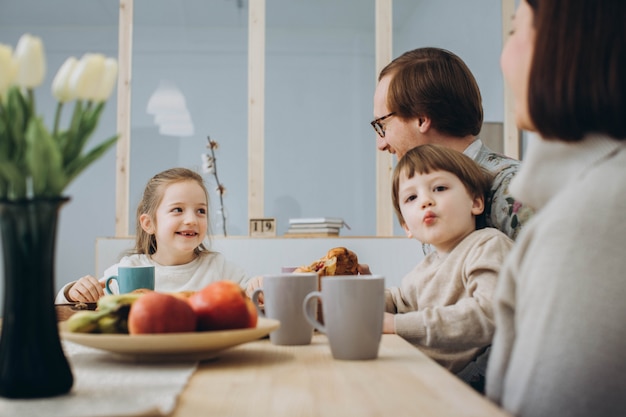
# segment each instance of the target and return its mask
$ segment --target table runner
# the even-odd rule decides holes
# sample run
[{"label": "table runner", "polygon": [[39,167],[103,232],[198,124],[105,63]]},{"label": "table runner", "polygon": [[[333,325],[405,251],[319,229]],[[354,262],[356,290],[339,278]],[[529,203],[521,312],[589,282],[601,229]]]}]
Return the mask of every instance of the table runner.
[{"label": "table runner", "polygon": [[40,399],[20,400],[0,398],[0,416],[39,417],[110,417],[161,416],[170,414],[174,409],[178,397],[197,367],[198,362],[176,363],[157,363],[141,362],[63,340],[63,346],[74,375],[74,385],[70,393],[63,396]]}]

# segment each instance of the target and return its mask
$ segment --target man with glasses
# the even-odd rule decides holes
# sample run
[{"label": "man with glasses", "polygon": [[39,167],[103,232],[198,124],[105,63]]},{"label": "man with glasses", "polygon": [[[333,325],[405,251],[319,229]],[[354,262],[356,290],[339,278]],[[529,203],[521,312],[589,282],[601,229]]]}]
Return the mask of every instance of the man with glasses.
[{"label": "man with glasses", "polygon": [[466,154],[494,174],[494,182],[486,202],[487,225],[498,229],[515,240],[524,222],[532,215],[532,211],[515,201],[508,192],[509,183],[519,168],[519,161],[496,153],[483,144],[478,137],[483,121],[481,95],[475,79],[467,66],[459,57],[448,51],[436,48],[420,48],[405,53],[392,61],[380,73],[374,96],[374,114],[376,118],[371,124],[377,134],[377,149],[387,151],[401,158],[408,150],[423,144],[439,144]]},{"label": "man with glasses", "polygon": [[[370,122],[377,134],[377,149],[387,151],[400,158],[409,150],[422,144],[438,144],[462,152],[494,174],[493,184],[485,202],[486,223],[515,239],[524,223],[532,214],[532,210],[515,201],[508,191],[510,181],[519,170],[519,161],[496,153],[483,144],[478,135],[482,127],[483,115],[481,95],[475,79],[467,66],[459,57],[448,51],[436,48],[420,48],[405,53],[392,61],[380,73],[374,96],[374,114],[376,119]],[[456,375],[480,392],[484,391],[486,369],[490,348],[488,348],[477,358]],[[362,270],[369,271],[364,264]]]}]

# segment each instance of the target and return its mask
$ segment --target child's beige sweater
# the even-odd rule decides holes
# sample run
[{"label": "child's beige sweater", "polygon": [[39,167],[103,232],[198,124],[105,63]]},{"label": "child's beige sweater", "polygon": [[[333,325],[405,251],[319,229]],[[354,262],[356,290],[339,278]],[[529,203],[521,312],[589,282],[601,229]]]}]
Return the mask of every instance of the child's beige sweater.
[{"label": "child's beige sweater", "polygon": [[487,346],[491,344],[494,331],[494,325],[492,301],[500,268],[512,245],[512,240],[496,229],[486,228],[471,233],[446,256],[441,256],[436,252],[430,254],[408,274],[403,279],[401,287],[386,289],[386,311],[395,314],[396,332],[443,366],[455,373],[459,372]]}]

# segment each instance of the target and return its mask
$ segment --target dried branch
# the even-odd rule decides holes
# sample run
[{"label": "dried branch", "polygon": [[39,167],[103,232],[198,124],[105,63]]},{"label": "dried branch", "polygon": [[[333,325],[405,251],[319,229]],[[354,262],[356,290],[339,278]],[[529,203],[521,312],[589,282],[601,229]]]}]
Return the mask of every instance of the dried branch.
[{"label": "dried branch", "polygon": [[215,151],[219,146],[217,142],[210,139],[210,136],[207,136],[208,143],[207,148],[210,149],[210,154],[202,154],[203,167],[203,171],[208,174],[212,174],[214,177],[217,185],[216,192],[218,193],[220,201],[220,207],[222,219],[224,236],[227,236],[226,222],[226,218],[223,199],[226,189],[219,180],[217,169],[217,163],[215,155]]}]

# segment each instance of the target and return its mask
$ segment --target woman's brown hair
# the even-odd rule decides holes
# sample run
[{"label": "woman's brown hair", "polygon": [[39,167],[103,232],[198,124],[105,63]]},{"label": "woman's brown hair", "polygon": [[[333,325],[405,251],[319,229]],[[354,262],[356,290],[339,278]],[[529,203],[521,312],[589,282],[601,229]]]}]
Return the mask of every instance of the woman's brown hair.
[{"label": "woman's brown hair", "polygon": [[[404,174],[407,178],[411,178],[416,174],[427,174],[434,171],[444,171],[452,173],[462,182],[472,198],[482,198],[484,203],[490,190],[493,178],[491,174],[463,153],[436,144],[426,144],[414,148],[407,152],[399,161],[394,170],[392,180],[392,199],[396,215],[401,225],[406,224],[401,212],[399,199],[400,177]],[[486,224],[485,215],[485,209],[482,214],[476,217],[476,229],[484,228]]]},{"label": "woman's brown hair", "polygon": [[380,73],[379,80],[388,75],[392,76],[387,95],[387,105],[390,112],[405,120],[415,119],[425,116],[431,118],[431,125],[439,132],[457,137],[463,137],[469,135],[477,136],[482,128],[483,116],[482,101],[477,82],[466,64],[457,56],[451,52],[443,49],[428,47],[406,52],[389,63]]},{"label": "woman's brown hair", "polygon": [[602,133],[619,140],[626,140],[626,0],[525,0],[533,10],[536,33],[534,51],[529,77],[528,106],[530,116],[537,130],[544,138],[573,142],[581,140],[588,133]]}]

